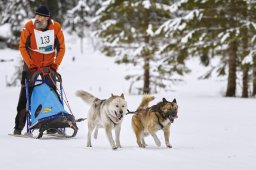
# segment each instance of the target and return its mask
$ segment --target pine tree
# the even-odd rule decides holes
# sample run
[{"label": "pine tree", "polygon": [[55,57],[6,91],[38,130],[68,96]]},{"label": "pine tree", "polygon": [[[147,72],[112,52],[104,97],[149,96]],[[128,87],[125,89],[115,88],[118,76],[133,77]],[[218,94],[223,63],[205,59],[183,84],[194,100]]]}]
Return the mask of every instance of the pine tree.
[{"label": "pine tree", "polygon": [[47,4],[48,7],[50,12],[51,18],[52,18],[57,21],[60,22],[64,21],[63,20],[63,15],[60,7],[62,3],[58,0],[46,0]]},{"label": "pine tree", "polygon": [[96,16],[97,11],[102,7],[102,4],[103,6],[105,2],[109,0],[86,0],[86,3],[90,9],[90,16]]},{"label": "pine tree", "polygon": [[24,25],[24,20],[29,18],[32,16],[32,12],[30,6],[30,4],[28,0],[14,0],[12,1],[8,1],[6,4],[4,12],[3,11],[3,16],[2,23],[10,23],[11,25],[11,30],[12,36],[8,39],[7,44],[9,47],[18,49],[19,37],[20,39],[20,33]]},{"label": "pine tree", "polygon": [[248,34],[249,37],[252,37],[250,41],[249,39],[248,42],[250,42],[250,45],[248,45],[251,49],[248,55],[248,57],[245,57],[244,60],[245,62],[248,58],[249,61],[246,63],[250,63],[252,69],[251,74],[252,93],[252,96],[256,97],[256,54],[254,48],[255,50],[256,32],[256,23],[255,25],[256,17],[256,1],[249,1],[247,2],[247,6],[248,12],[247,10],[248,21],[251,21],[250,26],[250,30]]},{"label": "pine tree", "polygon": [[[101,50],[108,56],[112,56],[116,58],[116,63],[121,64],[131,64],[132,66],[143,70],[142,74],[127,75],[126,79],[131,80],[131,87],[136,83],[143,82],[143,87],[138,88],[138,93],[146,93],[157,92],[158,88],[166,88],[169,82],[175,80],[169,77],[175,73],[184,73],[185,67],[182,59],[174,58],[168,60],[168,56],[160,53],[161,47],[170,40],[163,34],[157,34],[156,32],[161,24],[172,17],[169,9],[171,8],[172,1],[168,0],[143,0],[139,1],[135,0],[113,0],[101,8],[99,14],[97,22],[101,24],[100,30],[98,30],[96,34],[100,37],[103,43]],[[167,65],[162,65],[163,60],[167,60]]]},{"label": "pine tree", "polygon": [[253,81],[252,82],[253,85],[252,96],[254,96],[255,98],[256,94],[256,55],[254,55],[253,58],[253,70],[252,77]]},{"label": "pine tree", "polygon": [[66,19],[64,24],[65,26],[68,30],[71,33],[75,32],[77,34],[81,41],[81,53],[83,53],[83,40],[85,36],[86,27],[87,29],[90,25],[91,19],[89,16],[90,9],[87,5],[84,0],[79,0],[78,4],[75,7],[68,11],[67,15],[67,19]]},{"label": "pine tree", "polygon": [[0,0],[0,12],[1,10],[0,15],[0,25],[1,25],[3,18],[3,12],[1,11],[4,11],[6,2],[6,0],[2,0],[1,2]]},{"label": "pine tree", "polygon": [[[237,72],[240,71],[244,73],[244,81],[248,81],[247,76],[251,67],[247,69],[248,65],[240,65],[245,58],[246,55],[254,53],[255,46],[252,44],[255,40],[254,36],[249,36],[255,34],[255,25],[253,17],[255,17],[255,12],[253,15],[254,8],[249,8],[247,1],[235,0],[207,0],[203,1],[191,0],[185,0],[183,1],[179,1],[174,4],[177,10],[173,12],[179,17],[172,20],[167,21],[161,28],[170,38],[175,40],[174,43],[169,43],[162,52],[179,51],[184,49],[188,49],[188,54],[191,55],[200,57],[202,62],[207,66],[211,66],[211,59],[218,57],[220,61],[220,63],[210,69],[210,71],[203,77],[208,78],[214,70],[220,75],[226,75],[226,69],[228,69],[228,76],[226,96],[236,96]],[[244,82],[244,89],[246,89],[248,83]]]},{"label": "pine tree", "polygon": [[[4,11],[6,3],[6,0],[2,1],[0,1],[0,12],[1,10],[0,15],[0,28],[3,24],[4,13],[1,11]],[[4,35],[0,35],[0,49],[3,48],[4,48],[6,39],[6,34]]]},{"label": "pine tree", "polygon": [[[67,17],[66,18],[67,14],[68,10],[69,10],[75,7],[79,1],[79,0],[48,0],[44,0],[42,1],[46,1],[45,5],[48,6],[49,10],[51,14],[51,18],[52,18],[57,21],[61,23],[61,24],[65,22]],[[38,2],[38,1],[39,0],[35,1]]]}]

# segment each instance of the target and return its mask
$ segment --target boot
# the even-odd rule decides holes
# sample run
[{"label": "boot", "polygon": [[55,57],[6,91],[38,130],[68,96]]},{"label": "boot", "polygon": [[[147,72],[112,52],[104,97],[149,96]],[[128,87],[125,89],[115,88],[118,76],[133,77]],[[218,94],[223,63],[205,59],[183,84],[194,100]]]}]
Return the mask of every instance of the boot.
[{"label": "boot", "polygon": [[21,135],[21,130],[18,129],[14,129],[14,130],[13,134],[16,135]]}]

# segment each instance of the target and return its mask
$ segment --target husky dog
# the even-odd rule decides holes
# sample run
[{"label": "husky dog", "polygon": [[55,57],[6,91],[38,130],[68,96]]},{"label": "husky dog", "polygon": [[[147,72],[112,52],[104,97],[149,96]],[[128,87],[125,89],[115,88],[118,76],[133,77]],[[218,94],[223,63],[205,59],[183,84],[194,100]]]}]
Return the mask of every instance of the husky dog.
[{"label": "husky dog", "polygon": [[149,134],[153,137],[153,138],[157,146],[158,146],[162,145],[156,134],[157,131],[162,129],[164,133],[165,141],[166,145],[168,148],[172,148],[172,147],[169,142],[170,130],[170,126],[177,117],[178,107],[177,103],[175,98],[172,102],[168,101],[167,101],[164,97],[162,101],[157,104],[150,107],[148,107],[149,102],[155,99],[154,98],[153,96],[146,95],[148,96],[144,96],[141,103],[136,111],[136,113],[132,118],[132,126],[136,136],[139,147],[145,148],[146,144],[143,138]]},{"label": "husky dog", "polygon": [[[88,130],[87,143],[87,147],[92,147],[91,140],[91,136],[94,129],[95,129],[94,136],[96,138],[97,138],[98,128],[103,127],[105,130],[108,139],[112,148],[113,149],[117,149],[119,146],[121,149],[120,138],[121,125],[124,115],[126,114],[127,106],[127,102],[126,102],[123,94],[120,95],[122,96],[116,96],[112,94],[113,95],[109,98],[104,100],[99,99],[96,97],[87,92],[80,90],[76,92],[76,95],[82,98],[82,100],[91,105],[90,109],[88,113]],[[115,130],[115,142],[113,139],[112,135],[112,131],[113,127]]]}]

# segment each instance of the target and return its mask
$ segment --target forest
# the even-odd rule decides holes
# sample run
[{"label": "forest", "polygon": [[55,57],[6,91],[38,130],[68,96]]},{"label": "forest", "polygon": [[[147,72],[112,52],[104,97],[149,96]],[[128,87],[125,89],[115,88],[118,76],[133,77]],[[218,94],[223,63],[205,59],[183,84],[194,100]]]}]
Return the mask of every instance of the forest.
[{"label": "forest", "polygon": [[[182,80],[182,76],[192,71],[186,64],[190,60],[194,58],[198,58],[207,71],[203,73],[200,79],[210,79],[212,74],[226,78],[226,97],[255,97],[256,93],[256,51],[255,47],[256,37],[256,1],[252,0],[2,0],[0,3],[0,28],[7,27],[10,32],[0,35],[0,50],[4,48],[9,48],[18,50],[20,34],[25,22],[34,17],[36,8],[40,5],[45,5],[49,8],[52,19],[58,21],[66,32],[78,36],[82,45],[84,39],[89,37],[98,42],[97,49],[109,57],[114,57],[117,64],[121,64],[130,65],[133,69],[141,70],[141,74],[135,73],[136,74],[128,73],[125,78],[130,82],[131,91],[134,91],[136,83],[141,82],[141,87],[136,89],[136,93],[142,94],[157,93],[160,89],[171,90],[174,83]],[[237,90],[242,91],[241,96],[238,96]],[[83,53],[83,47],[80,52]]]}]

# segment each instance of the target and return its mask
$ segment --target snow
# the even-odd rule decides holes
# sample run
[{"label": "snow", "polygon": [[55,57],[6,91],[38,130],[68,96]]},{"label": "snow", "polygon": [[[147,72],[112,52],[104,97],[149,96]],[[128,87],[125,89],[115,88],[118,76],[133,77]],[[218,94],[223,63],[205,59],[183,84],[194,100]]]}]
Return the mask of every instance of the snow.
[{"label": "snow", "polygon": [[188,39],[191,39],[192,38],[195,31],[192,31],[188,33],[181,39],[181,43],[185,44],[186,43],[190,40]]},{"label": "snow", "polygon": [[219,41],[222,43],[224,43],[229,37],[230,39],[230,34],[228,31],[226,34],[222,33],[217,36],[222,39]]},{"label": "snow", "polygon": [[153,27],[152,24],[149,24],[147,30],[146,29],[147,35],[149,35],[151,37],[155,36],[154,35]]},{"label": "snow", "polygon": [[252,66],[253,62],[253,57],[255,52],[254,51],[250,51],[250,53],[246,56],[245,57],[242,61],[242,64],[251,64]]},{"label": "snow", "polygon": [[150,9],[152,5],[150,1],[149,0],[145,0],[142,2],[142,6],[143,5],[145,9]]},{"label": "snow", "polygon": [[[203,74],[204,68],[200,67],[199,63],[195,58],[187,64],[193,71],[190,75],[184,76],[185,82],[173,86],[173,91],[156,94],[156,98],[152,105],[164,97],[170,100],[176,97],[179,107],[178,118],[171,127],[171,136],[170,141],[173,147],[171,150],[165,147],[163,133],[159,131],[158,135],[162,144],[159,148],[154,143],[152,137],[147,137],[148,148],[142,149],[136,145],[136,139],[131,127],[131,115],[126,116],[123,123],[121,133],[121,143],[123,147],[114,151],[110,147],[105,134],[101,128],[97,140],[92,140],[93,148],[86,148],[87,131],[86,122],[78,123],[79,131],[76,137],[72,139],[63,139],[51,137],[44,137],[40,140],[28,138],[17,138],[6,135],[13,131],[16,108],[20,87],[5,87],[6,76],[10,77],[14,71],[14,66],[20,61],[20,52],[6,49],[0,51],[0,59],[14,59],[14,62],[0,62],[0,69],[1,117],[0,132],[0,167],[4,170],[46,170],[54,170],[58,169],[67,170],[85,169],[92,170],[115,170],[120,169],[125,170],[142,169],[149,170],[164,169],[187,170],[225,170],[229,169],[236,170],[254,170],[256,166],[256,139],[255,132],[256,126],[255,99],[229,98],[222,97],[227,83],[215,77],[209,80],[197,80],[198,76]],[[80,54],[80,42],[78,38],[70,37],[66,34],[67,51],[59,71],[62,75],[64,87],[75,118],[86,117],[89,106],[75,96],[75,91],[81,89],[85,90],[102,99],[109,97],[111,93],[118,94],[124,93],[130,110],[136,109],[142,96],[128,94],[129,83],[124,80],[124,76],[131,71],[123,65],[116,65],[113,58],[108,58],[93,49],[89,40],[84,43],[84,54]],[[74,56],[76,61],[71,62]]]},{"label": "snow", "polygon": [[10,37],[11,35],[10,31],[7,30],[10,30],[10,24],[2,24],[4,25],[0,25],[0,33],[1,33],[0,37],[5,38],[6,39]]},{"label": "snow", "polygon": [[[183,31],[186,27],[188,22],[196,18],[199,20],[201,20],[203,16],[202,11],[197,9],[195,10],[194,10],[187,12],[183,14],[185,16],[178,17],[171,19],[168,20],[163,23],[156,31],[156,35],[161,33],[163,31],[170,35],[174,34],[172,33],[178,30],[181,31]],[[172,6],[170,10],[175,10],[177,6],[177,8],[178,8],[177,4],[174,4],[174,6]],[[187,37],[185,40],[182,40],[186,42]],[[185,1],[180,2],[183,3],[187,1]]]},{"label": "snow", "polygon": [[186,28],[186,23],[182,22],[182,18],[174,18],[176,19],[171,19],[162,24],[156,31],[156,35],[161,33],[161,31],[167,32],[168,34],[172,34],[173,31],[178,30],[182,31],[183,30]]},{"label": "snow", "polygon": [[117,22],[116,20],[109,20],[106,22],[102,23],[102,26],[105,31],[108,27],[109,27],[118,23]]},{"label": "snow", "polygon": [[109,4],[114,3],[114,1],[112,0],[107,0],[102,2],[102,7],[101,8],[97,10],[96,15],[99,15],[101,12],[105,11]]},{"label": "snow", "polygon": [[196,19],[201,20],[203,16],[203,14],[199,11],[201,10],[193,10],[191,11],[186,15],[184,17],[185,20],[190,21],[188,20],[193,20],[194,18],[198,18]]},{"label": "snow", "polygon": [[82,10],[87,12],[90,11],[90,7],[88,6],[87,5],[83,0],[79,0],[77,5],[71,10],[68,12],[73,14],[77,12],[77,11],[81,11]]},{"label": "snow", "polygon": [[179,0],[181,1],[177,1],[170,6],[168,7],[167,5],[167,7],[164,5],[163,5],[165,10],[168,9],[169,9],[171,13],[173,13],[177,12],[182,4],[187,3],[188,0]]}]

